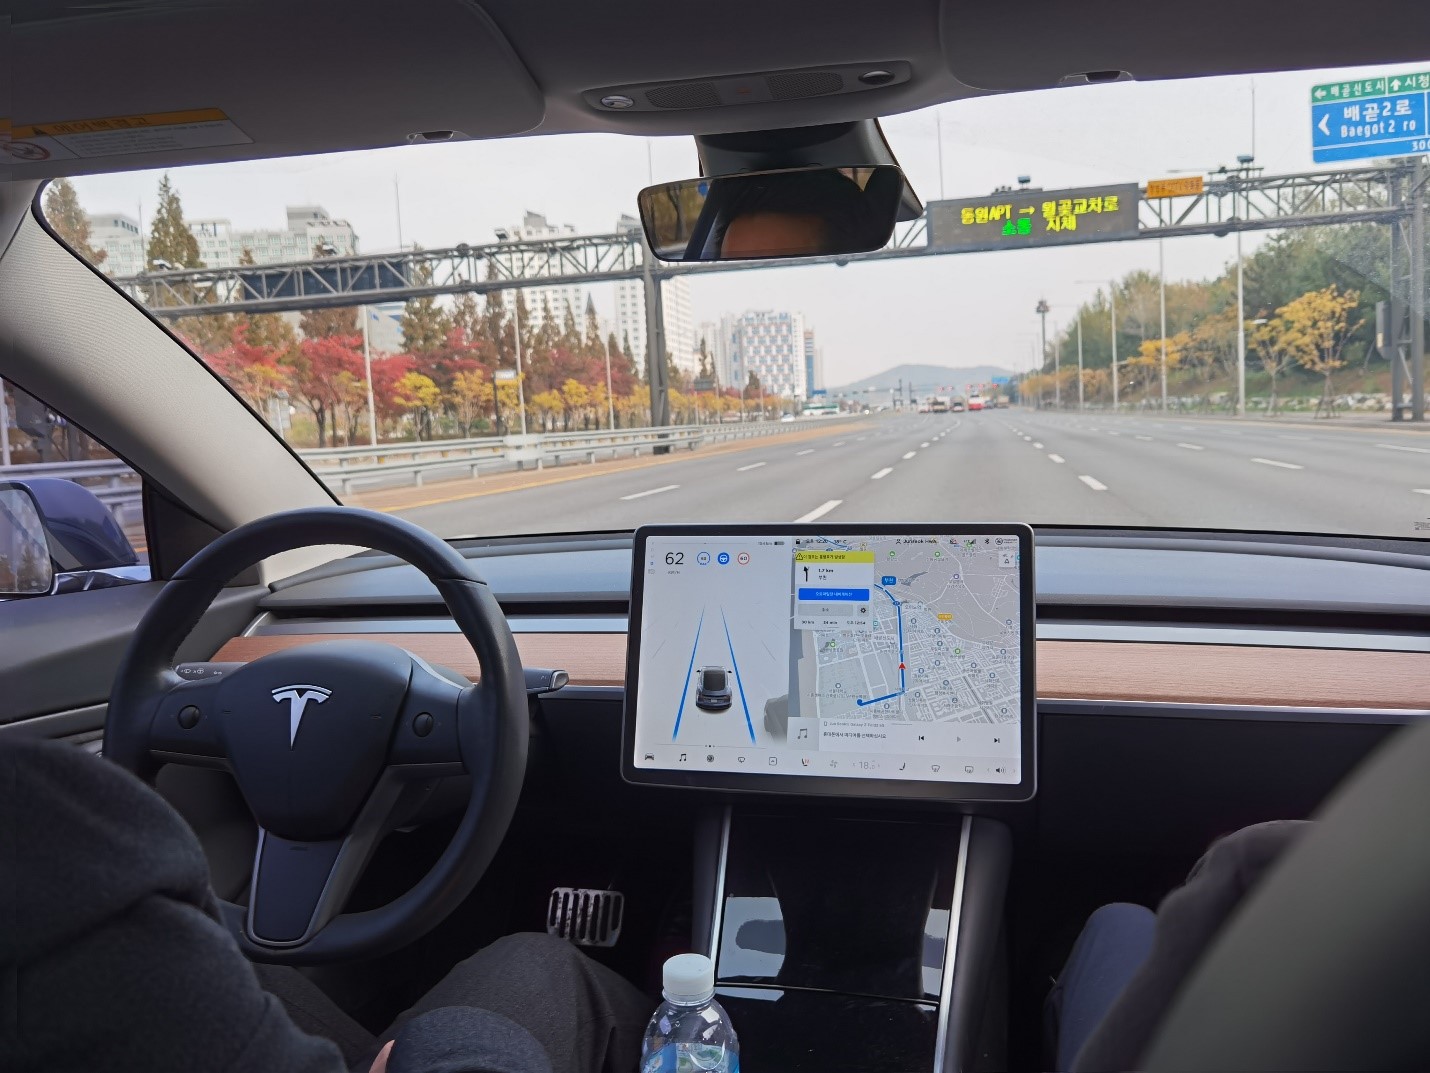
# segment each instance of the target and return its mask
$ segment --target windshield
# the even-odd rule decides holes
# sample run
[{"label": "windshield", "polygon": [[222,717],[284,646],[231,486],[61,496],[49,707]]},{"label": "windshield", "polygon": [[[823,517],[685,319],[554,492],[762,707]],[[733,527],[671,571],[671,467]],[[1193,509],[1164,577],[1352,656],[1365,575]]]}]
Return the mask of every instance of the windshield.
[{"label": "windshield", "polygon": [[343,500],[408,517],[445,537],[630,528],[648,522],[853,522],[1017,520],[1046,525],[1162,526],[1418,537],[1430,530],[1430,436],[1423,435],[1424,212],[1430,61],[1394,68],[1097,85],[968,100],[881,121],[926,215],[899,225],[888,249],[795,265],[647,263],[635,210],[640,188],[699,174],[693,141],[590,135],[423,146],[321,157],[82,177],[48,186],[42,205],[55,232],[173,327]]}]

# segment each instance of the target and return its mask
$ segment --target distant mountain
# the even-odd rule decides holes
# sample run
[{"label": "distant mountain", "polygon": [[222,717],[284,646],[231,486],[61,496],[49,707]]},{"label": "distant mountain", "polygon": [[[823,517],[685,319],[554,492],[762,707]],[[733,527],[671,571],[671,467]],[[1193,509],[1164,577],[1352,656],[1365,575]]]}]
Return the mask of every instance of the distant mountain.
[{"label": "distant mountain", "polygon": [[901,379],[906,393],[932,393],[942,389],[961,394],[968,385],[986,383],[997,377],[1012,376],[1011,372],[1004,368],[993,366],[953,367],[923,364],[902,364],[841,386],[828,388],[830,395],[897,391]]}]

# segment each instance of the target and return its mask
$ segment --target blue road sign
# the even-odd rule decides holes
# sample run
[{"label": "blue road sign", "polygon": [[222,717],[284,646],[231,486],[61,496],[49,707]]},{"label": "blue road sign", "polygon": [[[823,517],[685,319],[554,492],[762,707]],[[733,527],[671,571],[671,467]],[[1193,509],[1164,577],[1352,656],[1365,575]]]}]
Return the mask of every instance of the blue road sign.
[{"label": "blue road sign", "polygon": [[1314,163],[1328,163],[1430,152],[1430,72],[1401,76],[1383,77],[1352,82],[1319,84],[1313,87],[1311,94],[1312,151]]},{"label": "blue road sign", "polygon": [[996,376],[991,379],[991,383],[998,386],[1003,386],[1009,384],[1011,381],[1011,377],[1005,376]]}]

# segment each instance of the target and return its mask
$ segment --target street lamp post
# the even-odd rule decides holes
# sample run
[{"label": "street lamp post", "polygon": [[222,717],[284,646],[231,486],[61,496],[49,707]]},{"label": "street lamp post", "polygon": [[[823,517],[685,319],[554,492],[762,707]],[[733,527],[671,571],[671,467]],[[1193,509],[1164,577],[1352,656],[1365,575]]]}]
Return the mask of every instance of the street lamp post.
[{"label": "street lamp post", "polygon": [[1061,410],[1060,351],[1060,334],[1055,323],[1054,348],[1055,380],[1055,408]]},{"label": "street lamp post", "polygon": [[1051,308],[1045,299],[1040,299],[1034,310],[1040,317],[1041,350],[1039,356],[1038,368],[1041,368],[1046,359],[1047,342],[1046,337],[1046,317]]},{"label": "street lamp post", "polygon": [[369,334],[369,320],[370,314],[367,306],[360,306],[359,311],[362,322],[362,335],[364,370],[366,385],[366,401],[367,405],[370,445],[376,447],[378,442]]},{"label": "street lamp post", "polygon": [[1159,282],[1161,378],[1161,409],[1164,414],[1167,410],[1167,396],[1168,390],[1167,375],[1167,343],[1164,252],[1164,241],[1160,236],[1158,242],[1159,264]]},{"label": "street lamp post", "polygon": [[1238,226],[1236,234],[1237,288],[1237,367],[1238,389],[1236,415],[1245,418],[1247,411],[1246,382],[1246,344],[1242,244],[1241,230]]},{"label": "street lamp post", "polygon": [[521,306],[522,302],[520,292],[517,291],[514,306],[515,359],[516,363],[518,397],[521,427],[521,433],[523,437],[527,435],[527,420],[524,396],[524,386],[521,332]]},{"label": "street lamp post", "polygon": [[1110,280],[1109,287],[1111,346],[1111,364],[1114,414],[1119,410],[1119,383],[1117,341],[1117,324],[1115,300],[1116,282]]},{"label": "street lamp post", "polygon": [[1077,320],[1077,347],[1078,369],[1078,410],[1081,414],[1084,409],[1083,364],[1083,349],[1081,308],[1079,306]]},{"label": "street lamp post", "polygon": [[609,333],[604,341],[605,363],[605,370],[608,404],[608,428],[614,431],[614,404],[612,390],[612,380],[610,346],[610,338]]}]

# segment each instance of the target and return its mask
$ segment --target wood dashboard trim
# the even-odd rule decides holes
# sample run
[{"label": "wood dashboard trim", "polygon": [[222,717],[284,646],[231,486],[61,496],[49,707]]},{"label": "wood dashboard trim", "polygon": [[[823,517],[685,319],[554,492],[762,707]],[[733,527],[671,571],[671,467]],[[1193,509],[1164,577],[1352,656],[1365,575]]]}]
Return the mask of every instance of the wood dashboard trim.
[{"label": "wood dashboard trim", "polygon": [[[1165,643],[1045,640],[1037,643],[1038,696],[1043,699],[1061,699],[1332,708],[1424,709],[1430,701],[1430,653]],[[574,686],[622,686],[625,672],[626,635],[617,633],[523,633],[515,636],[524,665],[566,669]],[[251,635],[230,640],[212,658],[219,661],[246,662],[275,651],[341,637],[394,644],[476,680],[479,674],[475,653],[461,634],[408,633],[338,634]]]}]

